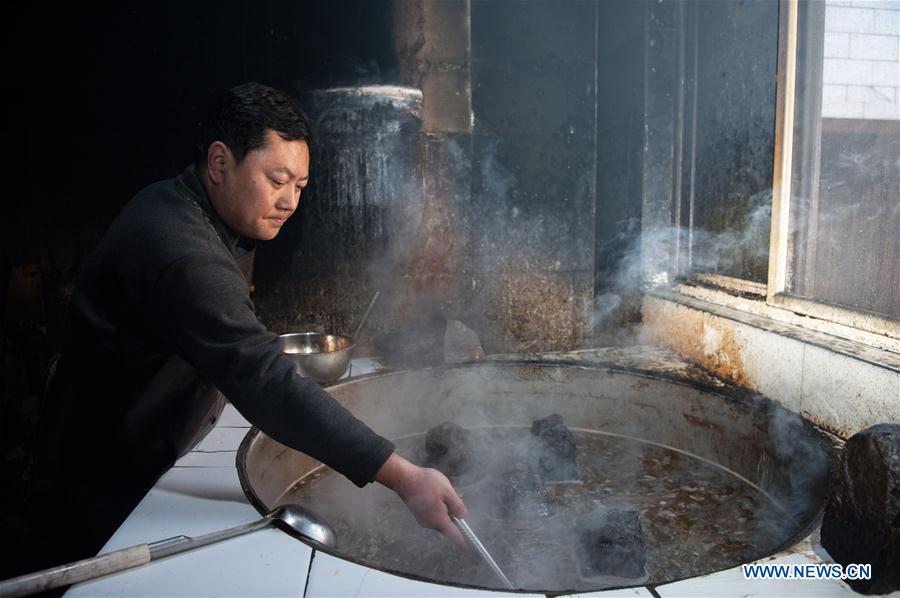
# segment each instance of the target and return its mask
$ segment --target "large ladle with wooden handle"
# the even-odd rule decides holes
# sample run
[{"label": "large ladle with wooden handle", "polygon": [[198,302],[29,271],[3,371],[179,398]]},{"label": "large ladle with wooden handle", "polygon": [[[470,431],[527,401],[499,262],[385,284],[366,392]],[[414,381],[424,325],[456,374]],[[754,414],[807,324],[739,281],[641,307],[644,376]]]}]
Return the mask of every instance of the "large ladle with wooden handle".
[{"label": "large ladle with wooden handle", "polygon": [[316,545],[331,547],[336,546],[336,535],[331,527],[312,513],[297,505],[289,504],[280,506],[262,518],[254,522],[192,538],[182,535],[146,544],[141,544],[67,564],[20,576],[0,582],[0,598],[23,596],[100,577],[142,565],[161,558],[178,554],[265,528],[273,524],[293,536]]}]

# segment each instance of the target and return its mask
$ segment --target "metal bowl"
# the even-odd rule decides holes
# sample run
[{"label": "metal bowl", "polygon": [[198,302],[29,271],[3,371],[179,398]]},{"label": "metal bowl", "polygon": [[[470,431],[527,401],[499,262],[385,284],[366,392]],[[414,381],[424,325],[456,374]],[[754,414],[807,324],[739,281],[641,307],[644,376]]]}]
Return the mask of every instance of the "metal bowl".
[{"label": "metal bowl", "polygon": [[296,365],[299,374],[321,383],[333,382],[339,379],[347,370],[351,358],[354,345],[349,336],[305,332],[280,335],[283,342],[283,351]]}]

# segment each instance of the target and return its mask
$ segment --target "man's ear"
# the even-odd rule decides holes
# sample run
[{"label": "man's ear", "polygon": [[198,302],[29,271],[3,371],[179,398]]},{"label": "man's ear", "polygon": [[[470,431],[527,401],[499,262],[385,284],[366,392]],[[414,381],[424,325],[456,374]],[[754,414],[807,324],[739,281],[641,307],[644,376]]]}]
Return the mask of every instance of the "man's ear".
[{"label": "man's ear", "polygon": [[207,152],[207,159],[206,163],[207,171],[210,181],[214,184],[219,184],[223,181],[225,170],[227,169],[231,155],[229,148],[222,141],[215,141],[209,145]]}]

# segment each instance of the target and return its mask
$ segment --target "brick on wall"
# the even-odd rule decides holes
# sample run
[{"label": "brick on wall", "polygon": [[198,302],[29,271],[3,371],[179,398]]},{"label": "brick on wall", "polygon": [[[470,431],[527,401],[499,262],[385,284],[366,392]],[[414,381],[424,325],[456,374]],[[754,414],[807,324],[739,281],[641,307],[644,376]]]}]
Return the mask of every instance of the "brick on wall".
[{"label": "brick on wall", "polygon": [[822,116],[830,118],[882,119],[900,120],[900,0],[826,0]]}]

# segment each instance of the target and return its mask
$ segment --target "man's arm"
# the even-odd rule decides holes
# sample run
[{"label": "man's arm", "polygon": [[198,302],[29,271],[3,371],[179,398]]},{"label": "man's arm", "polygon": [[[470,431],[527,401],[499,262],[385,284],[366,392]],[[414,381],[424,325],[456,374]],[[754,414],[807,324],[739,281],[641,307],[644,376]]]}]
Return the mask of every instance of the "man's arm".
[{"label": "man's arm", "polygon": [[249,421],[275,440],[327,464],[359,486],[376,480],[396,492],[423,526],[438,530],[462,546],[463,539],[447,513],[461,515],[466,510],[446,477],[436,470],[418,467],[395,453],[393,444],[370,429],[312,381],[296,374],[294,364],[283,355],[280,338],[266,329],[256,318],[243,275],[222,257],[200,254],[183,259],[171,265],[159,279],[151,300],[151,311],[163,336],[179,354],[211,380]]},{"label": "man's arm", "polygon": [[295,365],[283,355],[281,339],[262,325],[255,315],[244,278],[226,255],[196,254],[177,260],[167,268],[155,285],[148,306],[156,328],[171,348],[219,388],[245,418],[275,440],[325,463],[361,487],[372,481],[393,451],[393,444],[372,430],[336,401],[316,383],[297,374]]}]

